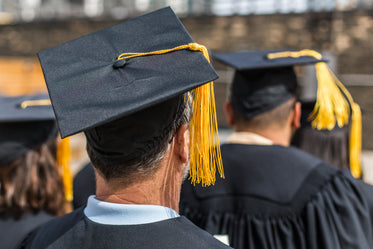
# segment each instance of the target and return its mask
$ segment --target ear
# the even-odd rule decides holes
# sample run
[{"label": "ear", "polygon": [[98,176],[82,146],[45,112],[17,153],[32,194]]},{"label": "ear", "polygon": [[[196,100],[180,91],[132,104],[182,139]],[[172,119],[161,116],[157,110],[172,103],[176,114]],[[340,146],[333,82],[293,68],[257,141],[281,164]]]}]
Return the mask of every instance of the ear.
[{"label": "ear", "polygon": [[177,154],[182,163],[187,163],[189,160],[189,152],[190,136],[189,129],[186,123],[178,129],[175,135],[174,140],[175,145],[174,150]]},{"label": "ear", "polygon": [[301,104],[300,102],[296,102],[293,110],[292,125],[295,129],[297,129],[301,127],[300,118],[301,120]]},{"label": "ear", "polygon": [[234,126],[235,125],[235,121],[234,118],[232,105],[230,101],[227,101],[224,105],[224,110],[226,115],[227,121],[230,126]]}]

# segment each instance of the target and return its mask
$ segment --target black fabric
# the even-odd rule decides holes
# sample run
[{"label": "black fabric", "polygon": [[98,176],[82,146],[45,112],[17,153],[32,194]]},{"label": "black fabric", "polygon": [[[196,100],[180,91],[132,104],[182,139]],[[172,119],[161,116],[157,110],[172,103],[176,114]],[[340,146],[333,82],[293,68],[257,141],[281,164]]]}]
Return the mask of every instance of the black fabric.
[{"label": "black fabric", "polygon": [[[373,186],[370,184],[368,184],[361,180],[356,180],[358,181],[355,181],[359,187],[361,191],[361,196],[362,194],[367,201],[369,207],[373,207]],[[373,208],[370,208],[370,216],[372,220],[373,218]],[[348,172],[350,171],[345,170]]]},{"label": "black fabric", "polygon": [[239,51],[213,54],[213,58],[221,62],[230,66],[239,71],[246,70],[251,70],[264,69],[284,67],[299,65],[314,64],[318,62],[325,62],[325,59],[319,60],[315,58],[310,56],[292,57],[287,57],[272,59],[268,59],[267,55],[271,53],[287,51],[293,51],[291,50],[261,50],[257,51]]},{"label": "black fabric", "polygon": [[164,8],[148,14],[128,20],[50,49],[38,53],[47,85],[62,137],[68,136],[93,127],[112,121],[179,95],[213,80],[218,77],[213,68],[201,52],[183,49],[160,55],[142,56],[129,59],[118,66],[117,58],[121,53],[150,52],[172,48],[194,42],[171,8]]},{"label": "black fabric", "polygon": [[82,208],[50,222],[41,228],[30,237],[28,248],[42,249],[46,248],[51,249],[81,248],[100,249],[110,248],[143,249],[153,248],[166,249],[177,249],[214,248],[229,248],[214,238],[206,232],[200,229],[184,217],[175,218],[153,223],[137,225],[103,225],[90,221],[84,214]]},{"label": "black fabric", "polygon": [[16,220],[8,216],[4,213],[0,213],[0,248],[5,249],[13,249],[17,247],[28,233],[44,223],[45,223],[53,218],[52,216],[48,214],[43,211],[41,211],[35,214],[29,213],[25,213],[20,219]]},{"label": "black fabric", "polygon": [[297,79],[293,69],[293,67],[280,67],[275,68],[252,70],[236,71],[235,76],[232,83],[230,100],[234,110],[239,112],[238,115],[242,115],[247,119],[270,110],[280,105],[295,96],[297,92]]},{"label": "black fabric", "polygon": [[319,159],[292,147],[233,144],[226,144],[221,147],[226,179],[218,179],[215,186],[203,188],[199,186],[194,187],[187,181],[183,183],[180,206],[180,213],[188,217],[191,221],[212,234],[228,234],[231,247],[238,249],[242,248],[249,249],[257,248],[266,249],[360,249],[373,247],[372,214],[373,202],[365,196],[368,192],[372,195],[371,188],[362,189],[361,183],[352,178],[347,171],[340,170],[325,163]]},{"label": "black fabric", "polygon": [[89,163],[83,167],[75,176],[73,180],[73,209],[77,209],[86,205],[89,196],[95,194],[96,185],[94,169],[91,163]]}]

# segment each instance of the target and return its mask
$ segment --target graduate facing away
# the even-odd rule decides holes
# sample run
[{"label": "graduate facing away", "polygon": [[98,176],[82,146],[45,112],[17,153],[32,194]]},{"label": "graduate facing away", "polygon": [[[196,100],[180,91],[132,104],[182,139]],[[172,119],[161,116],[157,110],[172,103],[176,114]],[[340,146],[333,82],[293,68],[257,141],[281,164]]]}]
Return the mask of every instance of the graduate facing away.
[{"label": "graduate facing away", "polygon": [[63,215],[70,210],[64,189],[60,160],[64,155],[61,150],[64,143],[58,140],[58,129],[48,95],[43,94],[25,95],[10,97],[0,96],[0,232],[0,248],[17,248],[25,236],[34,229],[56,216]]},{"label": "graduate facing away", "polygon": [[[332,130],[324,129],[319,130],[312,127],[312,120],[309,119],[310,115],[313,111],[316,102],[312,100],[310,101],[301,101],[301,107],[302,112],[301,117],[301,127],[295,131],[291,141],[292,145],[315,156],[320,158],[329,163],[340,168],[350,170],[350,162],[349,147],[352,142],[350,138],[350,124],[347,124],[341,127],[335,126]],[[359,167],[358,169],[360,174],[357,177],[361,178],[363,173]]]},{"label": "graduate facing away", "polygon": [[[225,180],[218,179],[215,186],[206,188],[194,187],[188,182],[183,183],[181,198],[180,213],[187,216],[196,224],[214,235],[225,236],[231,247],[245,249],[342,249],[373,248],[372,213],[372,188],[353,178],[349,171],[344,171],[289,145],[292,134],[300,125],[301,107],[297,99],[297,79],[294,69],[294,65],[316,64],[318,76],[318,100],[313,114],[314,126],[326,129],[345,125],[351,115],[355,118],[351,125],[359,125],[359,109],[352,99],[346,97],[348,93],[329,70],[320,54],[314,51],[250,51],[216,54],[216,59],[236,69],[229,100],[226,104],[227,121],[235,129],[221,149],[225,173]],[[358,128],[354,134],[359,135]]]},{"label": "graduate facing away", "polygon": [[96,195],[89,197],[87,206],[52,221],[33,233],[25,243],[30,248],[224,248],[228,247],[178,214],[178,206],[181,184],[189,170],[188,165],[189,157],[194,166],[189,169],[194,181],[207,186],[215,182],[215,166],[223,174],[217,134],[212,81],[218,77],[209,62],[206,48],[194,42],[170,8],[165,8],[124,22],[41,52],[39,56],[62,137],[68,136],[83,131],[87,139],[87,150],[96,174]]}]

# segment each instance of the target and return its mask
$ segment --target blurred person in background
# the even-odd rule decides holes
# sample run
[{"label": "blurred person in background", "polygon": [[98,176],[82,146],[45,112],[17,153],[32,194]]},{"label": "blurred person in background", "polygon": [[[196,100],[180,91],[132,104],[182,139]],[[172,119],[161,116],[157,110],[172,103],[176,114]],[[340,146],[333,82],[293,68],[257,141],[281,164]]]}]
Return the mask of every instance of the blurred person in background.
[{"label": "blurred person in background", "polygon": [[75,176],[73,180],[73,208],[76,209],[85,206],[90,195],[94,195],[95,194],[96,184],[96,180],[95,176],[94,169],[91,163],[90,162],[87,164],[81,169],[79,171]]},{"label": "blurred person in background", "polygon": [[58,169],[56,161],[58,137],[58,130],[48,95],[29,95],[31,96],[0,97],[0,248],[15,249],[29,232],[52,218],[66,213],[67,207],[65,200],[63,181]]},{"label": "blurred person in background", "polygon": [[[350,99],[344,99],[349,93],[342,90],[342,86],[336,87],[335,79],[318,52],[307,50],[300,51],[250,51],[216,54],[216,59],[235,68],[236,70],[231,89],[230,97],[225,107],[228,122],[234,129],[234,133],[229,136],[221,148],[226,180],[218,179],[215,186],[206,188],[194,186],[187,182],[183,183],[180,204],[180,212],[202,228],[214,235],[229,242],[229,245],[237,249],[358,249],[373,248],[373,224],[372,220],[373,200],[373,190],[351,176],[350,172],[341,170],[305,152],[290,146],[290,141],[294,131],[300,127],[301,105],[297,100],[297,78],[294,69],[295,65],[316,64],[318,79],[318,88],[322,94],[318,95],[317,114],[314,118],[318,123],[319,128],[332,128],[337,124],[344,125],[348,122],[350,103],[353,107],[354,121],[359,121],[360,108]],[[358,138],[360,129],[356,129],[354,135]],[[324,109],[333,105],[336,109]]]},{"label": "blurred person in background", "polygon": [[343,169],[350,170],[349,156],[350,134],[350,126],[347,124],[342,127],[336,126],[332,130],[324,129],[320,130],[312,128],[312,120],[310,120],[310,116],[314,108],[316,101],[302,101],[301,127],[295,131],[291,141],[292,145],[301,149],[313,155],[322,159],[326,162],[332,165]]}]

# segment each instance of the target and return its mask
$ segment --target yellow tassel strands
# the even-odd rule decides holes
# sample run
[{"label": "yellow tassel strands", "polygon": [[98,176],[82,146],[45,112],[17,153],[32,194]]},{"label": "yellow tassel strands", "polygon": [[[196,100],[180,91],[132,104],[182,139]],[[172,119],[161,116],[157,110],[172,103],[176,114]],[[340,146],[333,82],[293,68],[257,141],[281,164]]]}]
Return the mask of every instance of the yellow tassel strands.
[{"label": "yellow tassel strands", "polygon": [[[309,118],[312,120],[312,127],[319,129],[326,129],[330,130],[334,128],[336,124],[341,127],[349,123],[349,118],[351,115],[350,138],[349,147],[350,169],[353,176],[357,178],[361,176],[360,156],[361,148],[361,113],[359,105],[355,103],[352,97],[348,91],[329,68],[325,62],[319,62],[315,64],[316,70],[318,86],[316,103],[314,109]],[[290,57],[295,58],[305,56],[309,56],[321,60],[323,55],[313,50],[302,50],[293,52],[289,51],[268,54],[266,58],[271,59]]]},{"label": "yellow tassel strands", "polygon": [[[191,91],[192,100],[188,100],[188,96],[185,101],[192,101],[192,106],[190,128],[190,179],[193,184],[200,183],[204,186],[208,186],[215,183],[216,167],[221,177],[224,178],[223,166],[222,163],[218,133],[215,102],[213,84],[214,83],[210,82],[208,83],[196,88]],[[203,46],[196,43],[191,43],[179,46],[169,49],[140,53],[124,53],[119,56],[117,60],[129,59],[135,57],[163,54],[185,49],[202,52],[206,59],[209,61],[209,57],[207,49]]]},{"label": "yellow tassel strands", "polygon": [[65,194],[65,199],[69,202],[73,200],[73,179],[70,167],[71,161],[70,144],[69,139],[70,141],[70,137],[68,137],[61,140],[57,150],[57,164],[60,169],[62,173],[62,178],[64,186]]},{"label": "yellow tassel strands", "polygon": [[44,99],[40,100],[31,100],[23,101],[20,106],[22,109],[26,109],[27,107],[34,106],[44,106],[51,105],[51,101],[48,99]]}]

